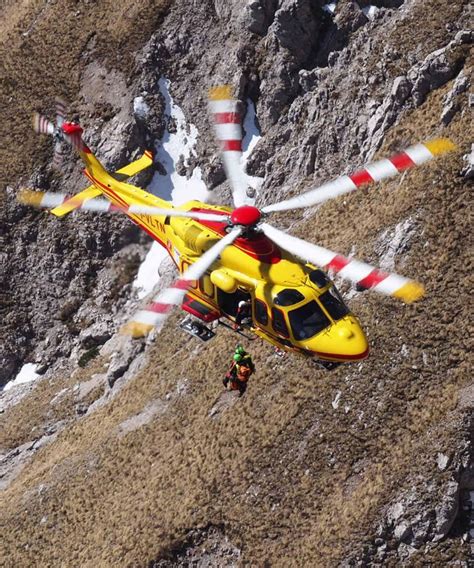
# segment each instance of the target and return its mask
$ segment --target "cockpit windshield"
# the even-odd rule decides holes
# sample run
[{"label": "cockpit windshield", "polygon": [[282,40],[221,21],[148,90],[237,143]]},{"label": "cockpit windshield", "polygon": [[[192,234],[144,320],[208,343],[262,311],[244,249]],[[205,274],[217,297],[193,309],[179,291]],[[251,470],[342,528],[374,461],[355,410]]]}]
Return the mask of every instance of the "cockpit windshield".
[{"label": "cockpit windshield", "polygon": [[330,325],[330,321],[315,300],[313,300],[300,307],[289,311],[288,314],[291,327],[293,334],[296,340],[304,340],[312,337]]},{"label": "cockpit windshield", "polygon": [[278,293],[274,300],[274,304],[280,306],[289,306],[300,302],[305,299],[304,295],[299,292],[298,290],[294,289],[284,289]]},{"label": "cockpit windshield", "polygon": [[342,318],[348,314],[349,310],[338,293],[337,289],[333,286],[325,292],[319,296],[319,300],[332,318],[336,321]]},{"label": "cockpit windshield", "polygon": [[329,280],[327,275],[321,270],[319,269],[314,269],[316,270],[312,270],[309,274],[309,278],[311,282],[320,288],[322,288],[329,284]]}]

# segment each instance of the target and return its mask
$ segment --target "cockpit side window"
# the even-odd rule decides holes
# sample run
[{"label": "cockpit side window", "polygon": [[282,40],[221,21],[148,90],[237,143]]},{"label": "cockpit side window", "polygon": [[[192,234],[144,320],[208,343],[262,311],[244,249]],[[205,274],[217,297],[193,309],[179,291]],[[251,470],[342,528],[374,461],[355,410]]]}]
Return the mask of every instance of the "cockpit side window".
[{"label": "cockpit side window", "polygon": [[283,336],[288,337],[289,335],[288,329],[285,321],[283,312],[277,308],[272,308],[272,326],[275,331]]},{"label": "cockpit side window", "polygon": [[281,306],[289,306],[300,302],[304,300],[304,296],[298,290],[294,289],[288,289],[281,290],[274,299],[274,304]]},{"label": "cockpit side window", "polygon": [[305,340],[312,337],[330,325],[330,321],[315,300],[313,300],[300,307],[290,310],[288,314],[291,328],[294,336],[296,340]]},{"label": "cockpit side window", "polygon": [[319,269],[315,269],[309,273],[309,277],[310,281],[320,288],[322,288],[326,286],[330,282],[328,277],[323,271]]},{"label": "cockpit side window", "polygon": [[319,296],[319,300],[332,318],[336,321],[342,318],[348,314],[349,310],[343,301],[336,288],[333,286],[325,292]]},{"label": "cockpit side window", "polygon": [[263,301],[256,299],[255,298],[254,306],[255,320],[259,323],[265,326],[268,325],[268,314],[266,305]]}]

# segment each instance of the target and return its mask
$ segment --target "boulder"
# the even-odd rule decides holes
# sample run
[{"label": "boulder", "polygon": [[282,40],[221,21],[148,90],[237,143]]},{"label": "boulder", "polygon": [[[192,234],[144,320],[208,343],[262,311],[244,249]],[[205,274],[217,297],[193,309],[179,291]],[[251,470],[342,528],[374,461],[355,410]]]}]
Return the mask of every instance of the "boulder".
[{"label": "boulder", "polygon": [[461,170],[461,175],[466,179],[470,179],[474,178],[474,144],[472,144],[470,153],[463,156],[463,160],[466,164],[462,171]]},{"label": "boulder", "polygon": [[277,4],[277,0],[250,0],[244,8],[242,16],[242,23],[243,27],[256,34],[263,36],[265,35],[276,11]]},{"label": "boulder", "polygon": [[461,106],[459,96],[466,91],[469,87],[470,82],[468,77],[465,75],[462,69],[455,80],[452,88],[448,94],[443,98],[443,109],[441,117],[441,122],[446,126],[451,122],[455,115],[460,109]]},{"label": "boulder", "polygon": [[447,536],[455,520],[458,513],[459,503],[459,485],[456,481],[452,480],[445,485],[441,502],[435,509],[436,518],[435,525],[435,533],[433,539],[435,542],[440,540]]},{"label": "boulder", "polygon": [[82,346],[87,349],[101,345],[108,341],[112,335],[109,322],[106,322],[102,320],[95,323],[82,332],[79,337]]}]

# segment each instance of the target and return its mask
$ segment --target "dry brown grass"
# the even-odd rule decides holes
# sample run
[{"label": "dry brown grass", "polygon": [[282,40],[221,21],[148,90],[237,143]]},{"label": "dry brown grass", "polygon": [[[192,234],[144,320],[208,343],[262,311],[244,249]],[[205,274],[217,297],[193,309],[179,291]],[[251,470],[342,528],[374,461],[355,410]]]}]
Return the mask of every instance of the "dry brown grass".
[{"label": "dry brown grass", "polygon": [[[414,4],[403,19],[394,19],[393,25],[388,27],[386,33],[386,43],[378,45],[372,52],[370,65],[382,60],[392,76],[404,75],[412,65],[403,54],[409,53],[416,53],[417,61],[422,61],[431,51],[430,46],[437,45],[442,45],[446,34],[446,27],[448,23],[458,21],[463,11],[469,4],[469,0],[455,0],[448,2],[437,0],[425,0]],[[386,45],[391,46],[391,52],[388,59],[381,50]]]},{"label": "dry brown grass", "polygon": [[[8,450],[35,439],[39,439],[45,432],[48,427],[62,420],[73,419],[76,415],[75,409],[77,401],[72,389],[77,384],[85,381],[95,373],[104,372],[107,366],[103,358],[99,357],[83,368],[77,368],[73,374],[60,373],[52,379],[40,380],[38,384],[28,396],[24,403],[12,406],[0,415],[0,448]],[[101,391],[95,390],[82,402],[90,404],[100,396]],[[58,392],[64,389],[69,389],[61,397],[60,403],[52,405],[51,401]]]}]

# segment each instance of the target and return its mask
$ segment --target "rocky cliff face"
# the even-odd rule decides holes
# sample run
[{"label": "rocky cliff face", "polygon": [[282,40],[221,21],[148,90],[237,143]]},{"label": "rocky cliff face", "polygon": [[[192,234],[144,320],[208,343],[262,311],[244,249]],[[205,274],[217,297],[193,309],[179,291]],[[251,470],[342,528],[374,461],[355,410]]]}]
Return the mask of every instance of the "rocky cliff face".
[{"label": "rocky cliff face", "polygon": [[[37,362],[43,377],[33,384],[2,392],[2,485],[5,490],[3,555],[11,566],[47,563],[164,566],[181,565],[352,566],[468,563],[466,496],[472,487],[472,384],[469,354],[469,182],[470,125],[472,121],[472,37],[470,3],[411,0],[346,1],[275,0],[129,3],[129,8],[64,1],[40,4],[5,3],[0,37],[7,52],[0,95],[10,120],[2,123],[2,138],[12,142],[2,150],[2,335],[0,384],[9,381],[26,361]],[[13,197],[21,185],[72,192],[85,188],[74,156],[69,156],[60,175],[51,169],[51,147],[28,131],[30,111],[50,111],[54,94],[68,97],[87,134],[87,140],[110,169],[118,167],[173,129],[158,82],[163,76],[170,80],[170,93],[199,132],[195,157],[175,164],[189,178],[198,166],[216,201],[229,195],[205,108],[208,88],[217,83],[231,83],[244,104],[254,103],[262,136],[248,163],[248,173],[265,178],[257,199],[260,204],[276,201],[353,170],[373,158],[438,135],[451,137],[459,146],[458,153],[400,179],[300,214],[280,215],[277,223],[298,235],[419,279],[427,286],[428,296],[413,307],[346,289],[347,297],[367,330],[373,354],[367,361],[326,374],[293,357],[279,361],[264,344],[251,345],[259,370],[244,400],[218,399],[221,377],[236,338],[223,332],[210,345],[199,345],[176,332],[176,316],[154,342],[130,342],[115,335],[120,323],[137,302],[130,285],[149,242],[127,220],[74,214],[62,221],[18,205]]]}]

